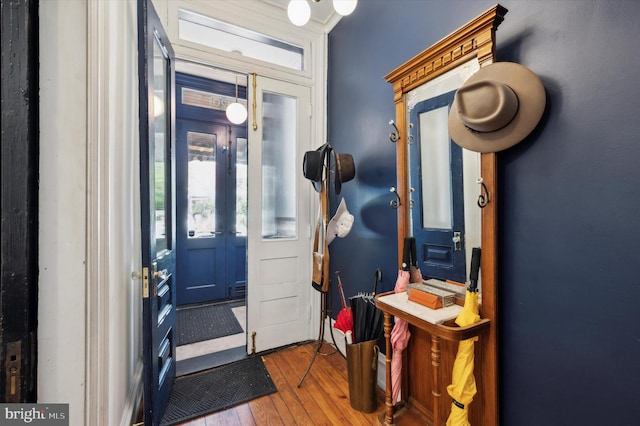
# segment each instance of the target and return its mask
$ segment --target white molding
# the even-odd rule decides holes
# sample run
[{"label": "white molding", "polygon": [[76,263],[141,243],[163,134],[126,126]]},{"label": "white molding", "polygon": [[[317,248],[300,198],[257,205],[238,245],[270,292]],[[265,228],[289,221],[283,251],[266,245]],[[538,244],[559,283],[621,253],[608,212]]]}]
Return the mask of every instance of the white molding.
[{"label": "white molding", "polygon": [[107,245],[109,236],[108,209],[109,182],[108,147],[108,110],[105,106],[108,98],[108,62],[104,57],[108,55],[109,39],[109,4],[100,0],[89,0],[87,4],[87,144],[87,237],[86,246],[87,252],[86,279],[86,351],[85,424],[98,425],[108,425],[109,378],[108,373],[109,358],[108,339],[109,286],[108,249]]},{"label": "white molding", "polygon": [[40,109],[40,138],[39,169],[40,187],[38,192],[39,212],[38,258],[39,274],[38,339],[37,384],[38,401],[45,403],[68,403],[70,416],[82,425],[85,419],[87,324],[86,308],[87,206],[88,195],[87,178],[87,126],[86,117],[87,95],[87,50],[88,6],[86,0],[68,0],[64,1],[43,1],[39,2],[40,84],[39,101]]},{"label": "white molding", "polygon": [[130,426],[136,421],[136,417],[140,408],[140,404],[142,400],[143,384],[143,373],[144,369],[142,359],[138,359],[135,366],[134,374],[132,380],[132,384],[128,392],[120,422],[120,426]]},{"label": "white molding", "polygon": [[[322,58],[323,51],[322,40],[328,32],[325,27],[313,22],[304,27],[297,27],[291,24],[282,9],[262,1],[254,0],[233,1],[217,0],[213,9],[210,2],[198,0],[176,0],[167,3],[166,15],[167,19],[166,30],[178,59],[193,60],[232,71],[249,73],[256,72],[261,75],[286,81],[309,85],[317,81],[316,66],[323,67],[317,60]],[[274,38],[302,46],[305,50],[304,71],[294,70],[201,45],[180,39],[178,35],[178,9],[184,9],[267,35]],[[159,4],[164,0],[153,0]]]}]

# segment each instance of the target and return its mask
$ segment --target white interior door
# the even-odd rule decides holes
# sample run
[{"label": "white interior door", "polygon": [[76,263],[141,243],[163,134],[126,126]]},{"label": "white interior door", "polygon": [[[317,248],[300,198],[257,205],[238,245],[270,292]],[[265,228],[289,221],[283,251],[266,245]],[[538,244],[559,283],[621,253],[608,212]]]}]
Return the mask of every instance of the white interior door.
[{"label": "white interior door", "polygon": [[248,212],[247,341],[247,353],[259,352],[312,338],[312,296],[310,260],[311,256],[310,231],[310,195],[313,188],[304,177],[301,169],[304,152],[310,149],[310,88],[258,76],[254,76],[257,87],[249,93],[256,105],[255,118],[251,110],[249,114],[248,159]]}]

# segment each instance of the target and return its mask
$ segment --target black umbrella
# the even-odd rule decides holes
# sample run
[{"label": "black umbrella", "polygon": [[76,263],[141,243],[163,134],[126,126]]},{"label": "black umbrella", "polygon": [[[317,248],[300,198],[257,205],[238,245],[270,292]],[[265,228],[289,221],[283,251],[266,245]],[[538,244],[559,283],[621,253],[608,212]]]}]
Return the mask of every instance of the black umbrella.
[{"label": "black umbrella", "polygon": [[373,340],[377,340],[381,335],[383,331],[384,316],[380,310],[376,308],[374,297],[377,290],[377,285],[381,278],[381,271],[379,268],[375,270],[373,292],[369,294],[365,293],[361,293],[350,298],[350,303],[354,319],[354,343],[358,343]]}]

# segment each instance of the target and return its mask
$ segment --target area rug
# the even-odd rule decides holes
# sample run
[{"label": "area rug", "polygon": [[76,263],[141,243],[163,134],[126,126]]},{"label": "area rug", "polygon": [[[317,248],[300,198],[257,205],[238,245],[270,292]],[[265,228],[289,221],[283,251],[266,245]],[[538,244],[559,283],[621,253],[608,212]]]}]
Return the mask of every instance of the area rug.
[{"label": "area rug", "polygon": [[177,311],[176,326],[177,338],[176,345],[183,345],[213,339],[244,332],[242,327],[233,313],[230,304],[212,304],[193,307],[179,308]]},{"label": "area rug", "polygon": [[165,412],[161,421],[161,425],[172,425],[219,411],[250,401],[256,398],[276,392],[278,392],[260,356],[254,356],[227,365],[203,372],[177,378],[173,386]]}]

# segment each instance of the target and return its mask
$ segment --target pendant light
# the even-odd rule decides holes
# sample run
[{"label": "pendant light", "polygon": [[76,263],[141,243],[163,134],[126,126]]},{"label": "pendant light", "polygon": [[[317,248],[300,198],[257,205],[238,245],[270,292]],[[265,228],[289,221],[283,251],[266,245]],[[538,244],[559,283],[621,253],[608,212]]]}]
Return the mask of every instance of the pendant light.
[{"label": "pendant light", "polygon": [[309,5],[306,0],[290,0],[287,10],[288,16],[290,20],[294,25],[298,26],[302,26],[306,24],[309,20],[311,15],[311,10]]},{"label": "pendant light", "polygon": [[[303,26],[310,20],[311,10],[307,0],[290,0],[287,10],[288,16],[292,23],[297,26]],[[355,9],[357,5],[357,0],[332,0],[335,12],[343,16],[351,14]],[[317,4],[320,0],[310,0]]]},{"label": "pendant light", "polygon": [[341,15],[344,16],[350,15],[355,9],[357,5],[357,0],[333,0],[333,5],[336,12]]},{"label": "pendant light", "polygon": [[238,102],[238,78],[236,74],[236,100],[232,103],[227,106],[226,111],[226,115],[230,122],[234,124],[241,124],[245,122],[247,118],[247,112],[246,108],[242,104]]}]

